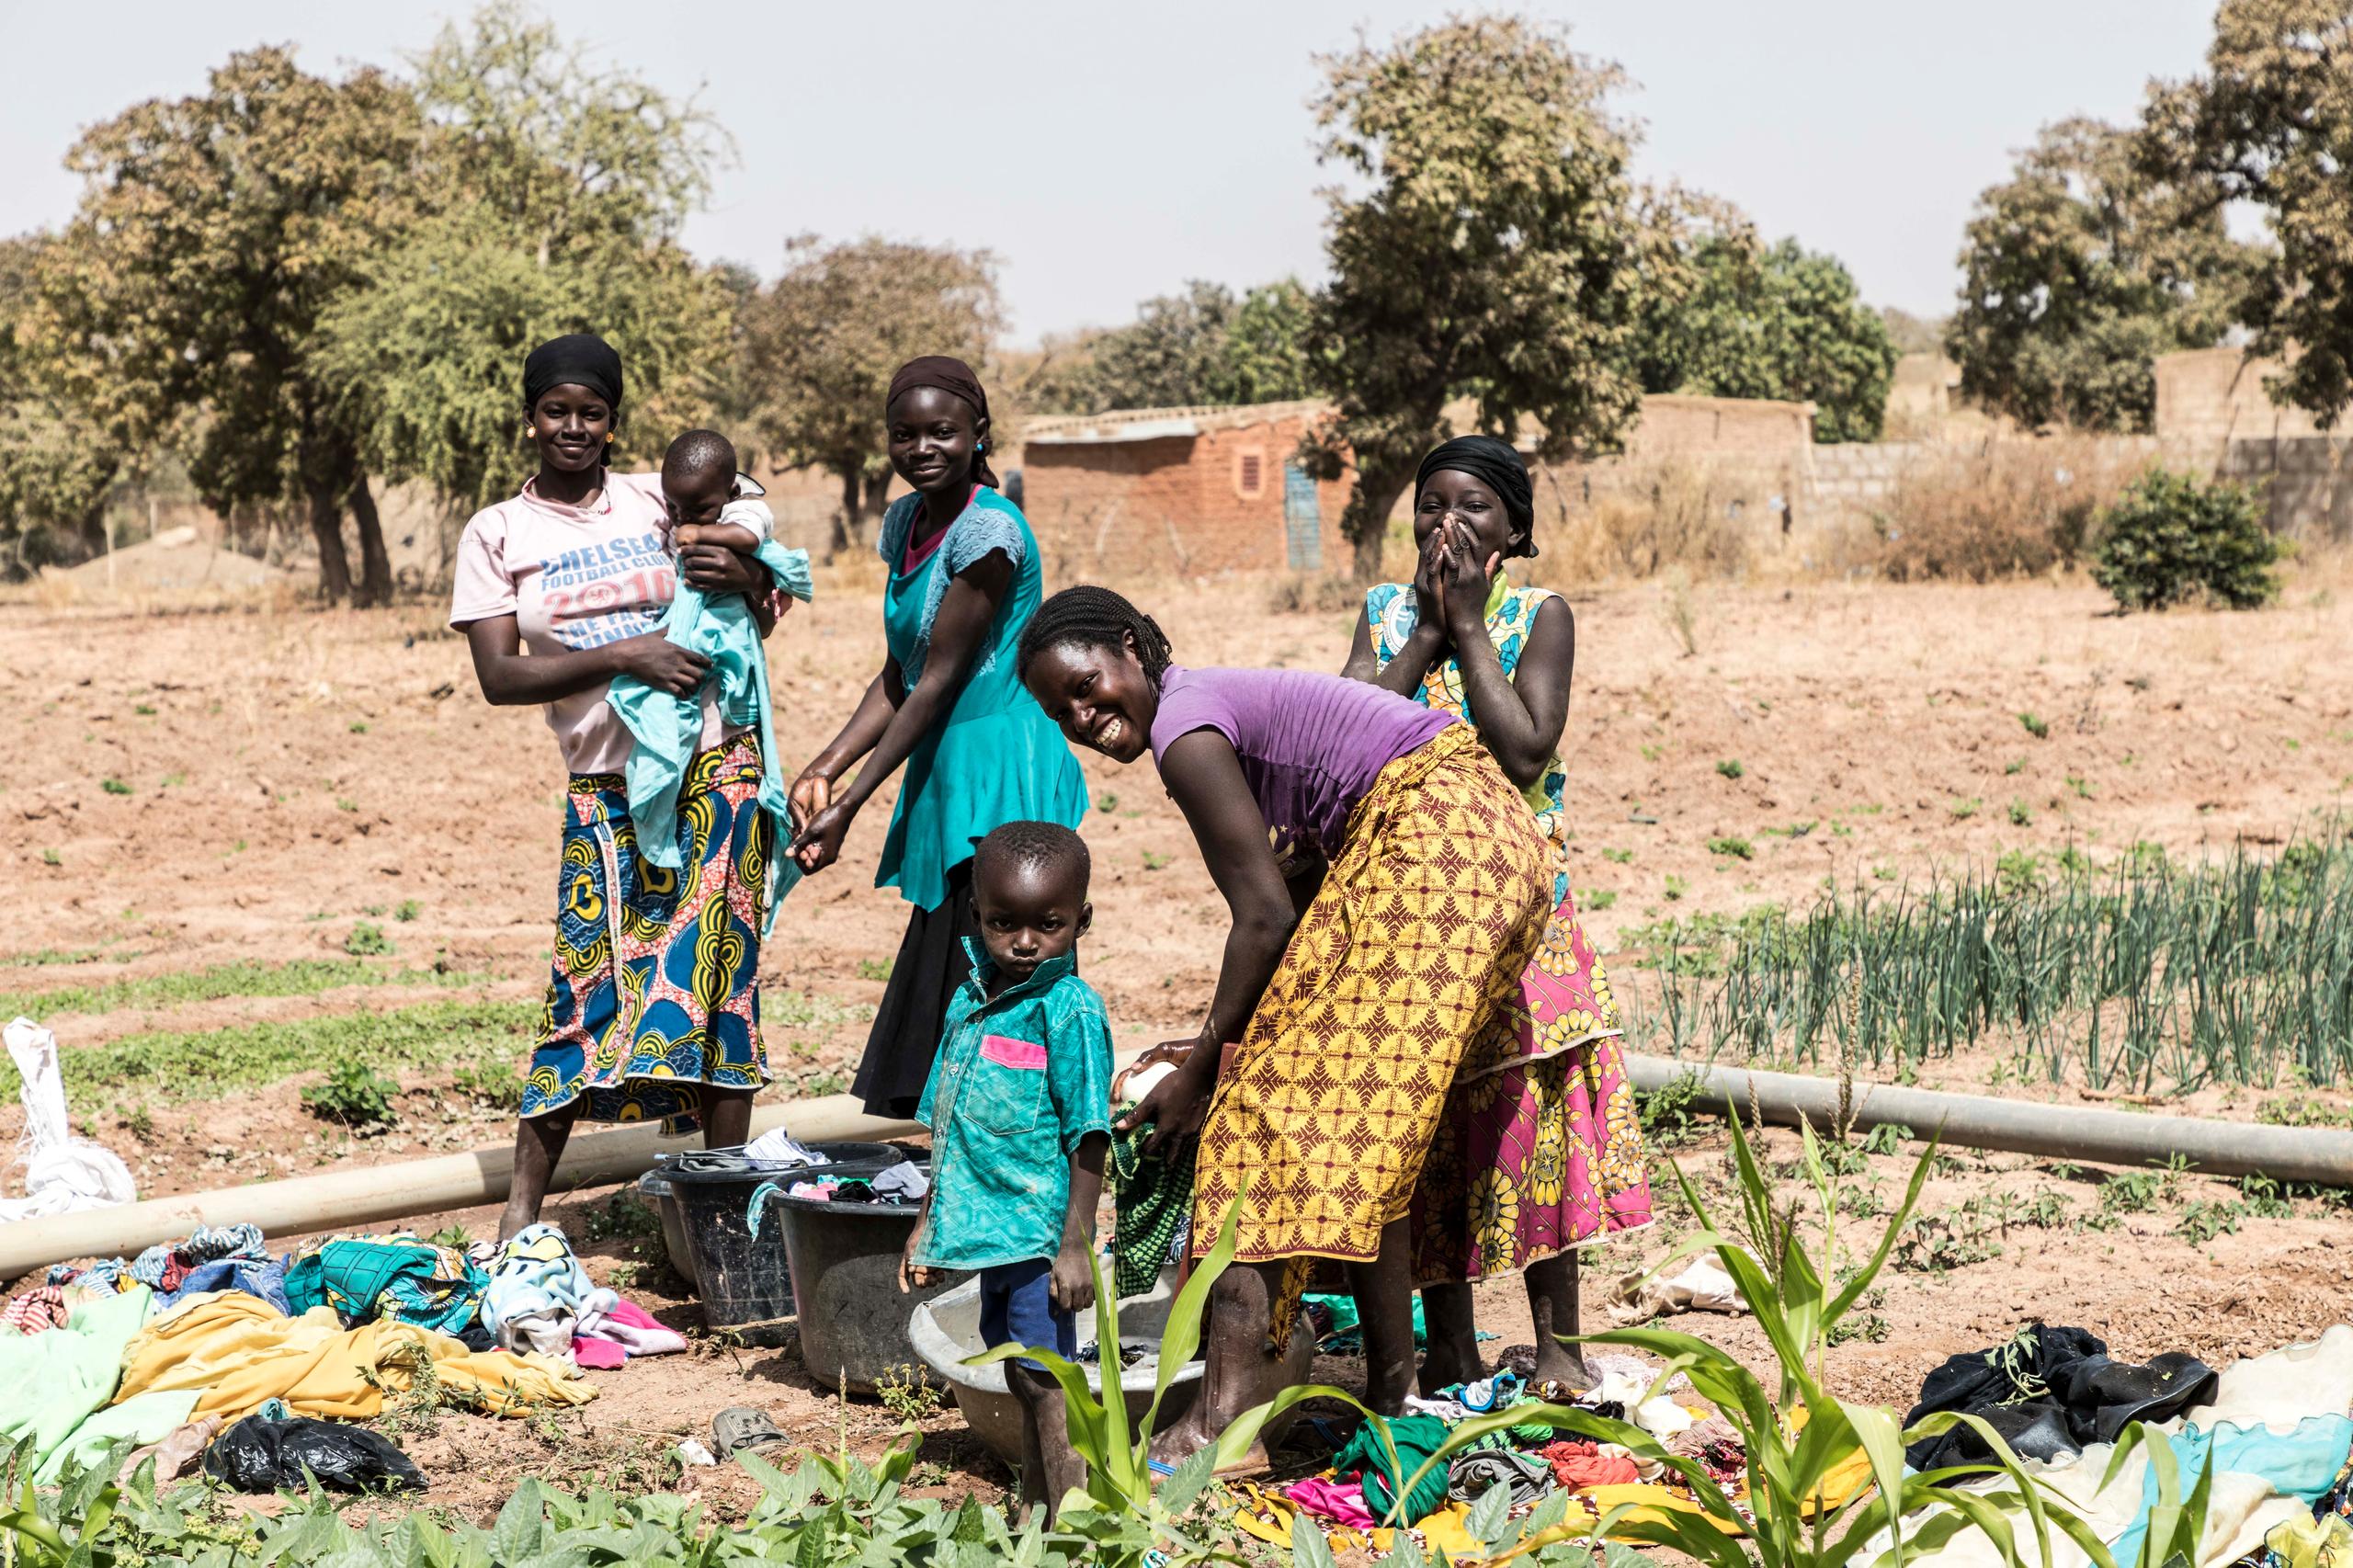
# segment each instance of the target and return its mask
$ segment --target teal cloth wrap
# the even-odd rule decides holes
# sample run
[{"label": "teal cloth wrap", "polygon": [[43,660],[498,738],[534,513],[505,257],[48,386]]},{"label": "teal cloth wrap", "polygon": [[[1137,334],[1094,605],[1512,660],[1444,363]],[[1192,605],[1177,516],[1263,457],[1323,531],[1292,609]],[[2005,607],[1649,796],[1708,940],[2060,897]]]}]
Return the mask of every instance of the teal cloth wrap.
[{"label": "teal cloth wrap", "polygon": [[878,546],[892,573],[884,599],[886,643],[907,688],[916,684],[928,654],[932,624],[952,577],[992,553],[1005,553],[1015,572],[949,711],[910,753],[878,869],[876,886],[897,886],[905,899],[921,909],[936,910],[947,897],[947,873],[971,857],[979,839],[1006,822],[1040,819],[1076,829],[1087,807],[1084,778],[1061,733],[1017,678],[1017,650],[1021,633],[1040,602],[1042,579],[1036,541],[1017,506],[983,485],[924,560],[902,569],[921,496],[904,496],[887,513]]},{"label": "teal cloth wrap", "polygon": [[[1389,1419],[1388,1425],[1401,1469],[1392,1471],[1375,1428],[1367,1421],[1332,1460],[1334,1470],[1342,1474],[1361,1471],[1365,1505],[1377,1519],[1386,1522],[1397,1487],[1448,1441],[1447,1424],[1433,1415],[1412,1415]],[[1398,1510],[1399,1522],[1414,1526],[1446,1506],[1448,1498],[1448,1464],[1431,1465]],[[1503,1433],[1493,1433],[1471,1445],[1472,1450],[1509,1447],[1509,1439]]]},{"label": "teal cloth wrap", "polygon": [[[681,580],[661,626],[668,642],[710,659],[709,681],[718,682],[722,721],[733,727],[757,727],[763,770],[756,804],[772,820],[774,835],[767,861],[762,937],[771,931],[778,907],[802,873],[785,850],[794,835],[784,778],[774,739],[767,669],[756,613],[742,594],[708,595]],[[700,692],[678,698],[625,674],[611,680],[607,699],[635,741],[623,774],[638,855],[648,863],[674,870],[679,868],[676,812],[682,782],[703,737]],[[780,590],[805,603],[813,596],[807,552],[764,541],[756,553]]]}]

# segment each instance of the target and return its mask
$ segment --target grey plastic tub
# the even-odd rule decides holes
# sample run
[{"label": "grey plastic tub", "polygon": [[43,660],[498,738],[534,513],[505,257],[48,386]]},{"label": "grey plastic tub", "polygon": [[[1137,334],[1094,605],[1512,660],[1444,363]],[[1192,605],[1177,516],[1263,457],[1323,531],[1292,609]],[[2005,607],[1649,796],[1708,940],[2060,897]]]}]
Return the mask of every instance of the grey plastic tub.
[{"label": "grey plastic tub", "polygon": [[[961,1363],[980,1352],[978,1279],[971,1279],[914,1309],[907,1336],[931,1374],[946,1384],[968,1426],[1007,1467],[1017,1471],[1023,1456],[1022,1412],[1008,1387],[1003,1362],[975,1369]],[[1123,1345],[1144,1352],[1142,1358],[1120,1373],[1120,1384],[1131,1422],[1140,1422],[1150,1405],[1158,1371],[1157,1350],[1176,1290],[1173,1267],[1144,1295],[1120,1301],[1118,1314]],[[1154,1425],[1163,1431],[1180,1418],[1199,1396],[1205,1364],[1197,1359],[1178,1370],[1164,1399]],[[1286,1359],[1264,1393],[1268,1398],[1284,1386],[1306,1381],[1313,1361],[1314,1336],[1303,1312],[1300,1331]],[[1077,1314],[1077,1339],[1082,1347],[1096,1341],[1096,1314],[1091,1311]],[[1270,1448],[1297,1419],[1288,1414],[1268,1424],[1265,1437]],[[1086,1366],[1089,1387],[1099,1400],[1103,1392],[1101,1366]]]}]

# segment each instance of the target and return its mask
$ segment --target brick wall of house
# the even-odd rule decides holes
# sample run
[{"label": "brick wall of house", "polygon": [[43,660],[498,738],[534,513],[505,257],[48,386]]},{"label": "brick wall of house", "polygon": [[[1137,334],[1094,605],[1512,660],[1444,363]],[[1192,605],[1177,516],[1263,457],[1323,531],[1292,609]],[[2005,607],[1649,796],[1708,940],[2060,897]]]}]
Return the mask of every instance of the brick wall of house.
[{"label": "brick wall of house", "polygon": [[[1065,582],[1092,575],[1166,573],[1198,575],[1232,571],[1282,570],[1289,564],[1283,471],[1304,433],[1306,414],[1293,411],[1254,420],[1244,411],[1222,411],[1138,425],[1133,439],[1056,440],[1051,432],[1030,431],[1023,450],[1025,507],[1045,555],[1050,577]],[[1332,569],[1347,559],[1337,524],[1348,486],[1336,481],[1317,485],[1322,566]],[[1151,435],[1151,429],[1189,425],[1195,434]]]}]

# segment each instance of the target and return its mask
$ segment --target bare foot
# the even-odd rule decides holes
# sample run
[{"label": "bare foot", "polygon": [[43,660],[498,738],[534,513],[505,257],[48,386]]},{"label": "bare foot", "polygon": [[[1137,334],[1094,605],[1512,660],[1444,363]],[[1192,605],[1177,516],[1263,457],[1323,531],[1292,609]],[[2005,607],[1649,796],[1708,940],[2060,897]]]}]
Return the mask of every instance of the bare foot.
[{"label": "bare foot", "polygon": [[1423,1398],[1436,1397],[1438,1391],[1450,1386],[1477,1381],[1488,1375],[1474,1347],[1466,1354],[1460,1346],[1433,1338],[1422,1363],[1417,1379],[1420,1392]]},{"label": "bare foot", "polygon": [[1532,1384],[1556,1382],[1581,1392],[1592,1390],[1599,1381],[1576,1352],[1558,1340],[1552,1340],[1538,1348],[1534,1369],[1528,1381]]},{"label": "bare foot", "polygon": [[1215,1434],[1208,1430],[1202,1413],[1202,1403],[1198,1401],[1176,1424],[1154,1433],[1149,1449],[1149,1459],[1170,1465],[1179,1464],[1213,1440]]}]

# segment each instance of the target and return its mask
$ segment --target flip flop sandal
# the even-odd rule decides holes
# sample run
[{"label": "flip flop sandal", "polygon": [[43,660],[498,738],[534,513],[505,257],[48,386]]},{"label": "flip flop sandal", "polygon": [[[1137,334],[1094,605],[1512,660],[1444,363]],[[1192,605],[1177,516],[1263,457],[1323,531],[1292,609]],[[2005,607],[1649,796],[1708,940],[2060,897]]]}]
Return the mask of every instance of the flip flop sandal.
[{"label": "flip flop sandal", "polygon": [[713,1418],[712,1428],[718,1457],[723,1460],[743,1450],[755,1450],[776,1446],[790,1446],[790,1439],[765,1413],[752,1407],[735,1406],[722,1410]]}]

